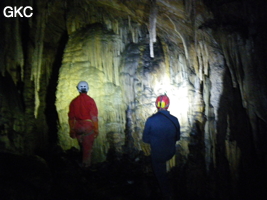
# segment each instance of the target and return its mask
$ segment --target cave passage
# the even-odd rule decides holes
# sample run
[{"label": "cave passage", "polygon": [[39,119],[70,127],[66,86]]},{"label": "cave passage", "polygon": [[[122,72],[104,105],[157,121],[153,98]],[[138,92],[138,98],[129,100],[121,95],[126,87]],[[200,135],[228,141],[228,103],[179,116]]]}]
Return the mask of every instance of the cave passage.
[{"label": "cave passage", "polygon": [[[45,200],[64,199],[160,199],[160,191],[151,168],[148,145],[142,142],[142,134],[146,119],[156,111],[155,102],[157,96],[167,94],[170,99],[169,112],[179,119],[181,127],[181,139],[176,145],[176,155],[167,165],[176,199],[236,200],[255,199],[262,199],[266,198],[267,172],[267,153],[266,149],[267,137],[267,68],[266,63],[267,47],[266,0],[177,0],[173,1],[159,0],[140,0],[136,1],[114,0],[106,1],[70,0],[1,0],[0,33],[0,199],[12,200],[23,199]],[[76,87],[79,81],[88,81],[90,90],[88,94],[95,100],[99,111],[99,136],[94,142],[92,161],[94,166],[89,170],[85,171],[80,168],[80,155],[78,142],[69,136],[68,114],[70,101],[78,95]],[[6,6],[18,9],[33,8],[24,15],[8,16],[4,14]]]}]

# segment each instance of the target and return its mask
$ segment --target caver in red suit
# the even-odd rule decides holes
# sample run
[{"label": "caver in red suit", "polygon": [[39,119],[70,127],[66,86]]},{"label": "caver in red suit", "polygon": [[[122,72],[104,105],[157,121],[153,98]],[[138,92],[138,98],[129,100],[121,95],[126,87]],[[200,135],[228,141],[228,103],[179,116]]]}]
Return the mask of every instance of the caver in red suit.
[{"label": "caver in red suit", "polygon": [[77,87],[80,95],[74,98],[70,104],[68,116],[69,116],[70,137],[78,139],[83,155],[82,161],[84,167],[89,167],[91,164],[91,157],[94,140],[98,135],[99,131],[98,130],[98,110],[94,99],[87,95],[89,88],[88,83],[84,81],[80,81]]}]

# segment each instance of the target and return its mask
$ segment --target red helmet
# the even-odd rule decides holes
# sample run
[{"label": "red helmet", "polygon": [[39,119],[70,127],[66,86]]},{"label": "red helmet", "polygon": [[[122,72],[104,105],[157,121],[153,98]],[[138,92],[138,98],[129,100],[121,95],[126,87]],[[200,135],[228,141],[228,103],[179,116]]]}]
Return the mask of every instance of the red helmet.
[{"label": "red helmet", "polygon": [[170,102],[170,101],[167,95],[161,95],[157,97],[155,104],[158,109],[162,108],[163,109],[168,109]]}]

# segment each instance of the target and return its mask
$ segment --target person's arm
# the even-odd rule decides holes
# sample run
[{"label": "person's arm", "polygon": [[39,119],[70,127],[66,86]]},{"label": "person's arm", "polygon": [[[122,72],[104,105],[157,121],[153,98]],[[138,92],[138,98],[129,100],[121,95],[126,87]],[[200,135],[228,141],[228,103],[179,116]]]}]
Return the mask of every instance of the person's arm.
[{"label": "person's arm", "polygon": [[97,138],[99,134],[98,118],[98,110],[95,102],[93,99],[92,104],[92,106],[90,107],[92,107],[90,115],[91,115],[93,124],[94,126],[94,130],[95,138]]},{"label": "person's arm", "polygon": [[97,117],[95,117],[92,119],[94,126],[94,130],[95,138],[97,138],[99,134],[98,120]]},{"label": "person's arm", "polygon": [[70,130],[69,134],[71,138],[76,138],[76,135],[74,130],[75,120],[76,119],[69,119],[69,126]]}]

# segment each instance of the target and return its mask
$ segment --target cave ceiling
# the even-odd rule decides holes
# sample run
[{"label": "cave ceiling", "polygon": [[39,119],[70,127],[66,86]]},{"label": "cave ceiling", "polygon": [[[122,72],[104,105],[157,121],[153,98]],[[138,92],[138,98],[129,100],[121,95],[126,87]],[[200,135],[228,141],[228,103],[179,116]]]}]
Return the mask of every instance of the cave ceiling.
[{"label": "cave ceiling", "polygon": [[[244,34],[248,34],[248,29],[247,27],[250,22],[249,11],[244,11],[245,7],[241,1],[165,1],[161,0],[153,1],[143,0],[127,1],[119,0],[115,1],[101,0],[91,1],[87,0],[75,1],[61,1],[47,1],[47,6],[40,9],[46,8],[47,18],[47,41],[51,41],[59,33],[65,29],[67,29],[69,34],[77,29],[93,23],[105,23],[105,20],[109,20],[112,23],[121,23],[124,21],[131,23],[139,23],[149,30],[149,18],[154,17],[157,21],[156,25],[157,33],[156,33],[159,38],[167,40],[176,44],[185,45],[186,40],[193,41],[196,36],[198,29],[212,28],[213,29],[223,29],[230,32],[238,32]],[[156,11],[153,17],[153,5],[156,5]],[[75,22],[75,28],[70,24]],[[216,9],[216,12],[212,12],[212,9]],[[203,2],[207,3],[206,6]],[[208,31],[206,34],[210,34]]]},{"label": "cave ceiling", "polygon": [[[156,1],[156,13],[152,16],[151,11],[151,7],[153,6],[152,1],[143,0],[131,1],[85,1],[52,1],[48,3],[48,19],[46,41],[53,41],[53,37],[60,33],[67,28],[69,34],[77,29],[93,23],[106,23],[103,21],[108,20],[112,23],[121,23],[125,21],[127,23],[137,23],[145,26],[143,28],[149,28],[149,16],[153,17],[156,18],[157,22],[156,28],[158,37],[182,46],[183,44],[184,37],[194,40],[194,29],[199,27],[207,19],[211,17],[211,14],[207,12],[205,6],[201,3],[195,3],[200,5],[194,5],[191,3],[186,5],[181,1]],[[75,28],[71,27],[71,23],[76,20]],[[186,9],[190,11],[189,15]]]}]

